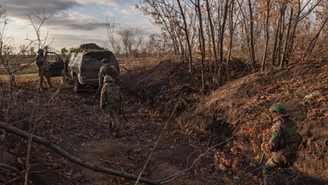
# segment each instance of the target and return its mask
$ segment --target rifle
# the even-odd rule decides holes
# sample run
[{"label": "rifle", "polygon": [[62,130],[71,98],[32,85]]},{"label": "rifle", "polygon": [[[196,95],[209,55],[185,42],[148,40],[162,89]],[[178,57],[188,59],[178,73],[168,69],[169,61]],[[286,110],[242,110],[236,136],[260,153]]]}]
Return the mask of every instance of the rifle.
[{"label": "rifle", "polygon": [[93,99],[95,99],[97,95],[98,95],[100,90],[101,90],[102,86],[99,86],[96,92],[93,97]]}]

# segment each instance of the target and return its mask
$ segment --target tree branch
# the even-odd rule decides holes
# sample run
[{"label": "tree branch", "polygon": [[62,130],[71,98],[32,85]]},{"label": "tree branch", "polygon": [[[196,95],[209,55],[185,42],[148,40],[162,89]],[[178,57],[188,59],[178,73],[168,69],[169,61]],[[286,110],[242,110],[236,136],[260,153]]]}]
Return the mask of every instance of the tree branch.
[{"label": "tree branch", "polygon": [[[34,135],[32,139],[33,142],[43,145],[51,149],[58,154],[72,162],[79,165],[94,171],[96,172],[100,172],[105,173],[111,175],[122,177],[126,179],[133,180],[137,180],[138,178],[137,176],[118,171],[94,164],[84,161],[81,159],[77,157],[72,155],[58,146],[54,144],[50,141],[42,138],[38,136]],[[0,121],[0,127],[8,132],[12,133],[16,135],[24,138],[27,139],[29,138],[29,133],[5,123]],[[160,182],[147,179],[143,178],[140,178],[140,182],[147,184],[153,185],[157,185],[161,184]]]}]

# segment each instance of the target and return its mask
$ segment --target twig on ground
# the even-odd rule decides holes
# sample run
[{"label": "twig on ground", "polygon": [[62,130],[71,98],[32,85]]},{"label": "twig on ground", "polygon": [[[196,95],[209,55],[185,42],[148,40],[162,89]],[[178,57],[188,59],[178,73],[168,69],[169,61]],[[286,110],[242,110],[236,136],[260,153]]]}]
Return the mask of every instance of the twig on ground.
[{"label": "twig on ground", "polygon": [[158,145],[158,144],[162,137],[168,125],[171,121],[174,114],[177,109],[175,105],[175,109],[172,111],[170,116],[166,123],[165,123],[164,127],[161,132],[155,144],[155,145],[151,151],[144,165],[142,170],[141,170],[135,183],[135,185],[137,185],[140,179],[142,174],[146,168],[149,162],[149,161]]},{"label": "twig on ground", "polygon": [[239,133],[237,133],[231,136],[231,137],[220,143],[207,149],[206,151],[198,156],[190,166],[185,168],[186,169],[180,172],[165,178],[160,181],[162,183],[160,184],[165,184],[170,182],[177,178],[178,177],[184,175],[187,171],[191,170],[194,165],[195,165],[198,160],[204,156],[211,150],[222,145],[235,138]]},{"label": "twig on ground", "polygon": [[[24,179],[23,173],[24,173],[24,171],[22,172],[20,171],[16,168],[12,166],[10,166],[6,164],[0,163],[0,168],[6,169],[11,171],[18,175],[18,176],[12,179],[7,182],[3,183],[6,185],[8,184],[8,185],[13,183],[21,179]],[[27,182],[30,184],[32,184],[32,182],[30,181]]]}]

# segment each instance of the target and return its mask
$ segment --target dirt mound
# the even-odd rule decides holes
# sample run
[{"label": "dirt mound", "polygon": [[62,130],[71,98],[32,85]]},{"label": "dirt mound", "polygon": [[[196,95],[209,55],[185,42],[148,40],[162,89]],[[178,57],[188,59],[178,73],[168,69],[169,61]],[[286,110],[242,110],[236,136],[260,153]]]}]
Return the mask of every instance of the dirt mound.
[{"label": "dirt mound", "polygon": [[247,76],[232,82],[218,89],[201,103],[197,107],[191,114],[189,112],[180,118],[187,127],[206,132],[210,132],[214,135],[220,136],[225,135],[227,139],[235,133],[239,133],[235,140],[225,146],[222,150],[215,153],[216,159],[216,167],[222,171],[245,173],[250,172],[242,170],[249,166],[260,167],[259,161],[262,153],[260,144],[267,141],[269,137],[268,132],[270,127],[271,119],[269,115],[268,108],[274,103],[281,102],[286,105],[289,113],[296,122],[303,139],[302,145],[299,155],[299,159],[296,164],[297,169],[301,172],[317,179],[328,181],[328,171],[326,166],[328,159],[324,157],[328,155],[328,127],[326,123],[328,120],[328,106],[327,102],[328,88],[328,61],[320,62],[308,62],[296,64],[283,70],[270,71],[265,73],[261,72]]},{"label": "dirt mound", "polygon": [[167,117],[171,112],[167,110],[172,110],[176,107],[178,109],[177,114],[183,109],[190,107],[198,101],[200,97],[200,80],[193,75],[187,71],[188,67],[186,63],[166,62],[163,62],[149,70],[143,71],[137,73],[124,76],[122,80],[124,83],[122,88],[129,91],[129,95],[133,95],[137,97],[144,104],[152,108],[157,110],[159,114],[163,114]]},{"label": "dirt mound", "polygon": [[[136,97],[141,100],[142,103],[154,109],[158,110],[158,113],[168,116],[173,109],[176,108],[176,115],[178,115],[184,111],[188,110],[194,106],[214,88],[212,83],[213,79],[212,75],[214,68],[211,68],[207,65],[204,66],[204,75],[205,89],[201,90],[202,73],[200,63],[195,63],[193,73],[188,72],[188,63],[187,63],[166,60],[161,62],[156,66],[148,70],[140,71],[136,73],[127,74],[122,77],[122,81],[124,81],[122,88],[130,92],[128,94]],[[249,65],[243,61],[238,59],[234,59],[229,62],[230,80],[237,79],[247,75],[247,74],[251,73],[251,69]]]}]

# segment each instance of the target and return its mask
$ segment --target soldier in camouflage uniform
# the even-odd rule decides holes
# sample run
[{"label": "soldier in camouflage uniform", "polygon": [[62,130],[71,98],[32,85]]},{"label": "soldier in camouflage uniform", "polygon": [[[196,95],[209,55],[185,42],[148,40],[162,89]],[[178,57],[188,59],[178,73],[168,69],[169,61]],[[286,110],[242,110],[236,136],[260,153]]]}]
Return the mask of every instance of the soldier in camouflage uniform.
[{"label": "soldier in camouflage uniform", "polygon": [[[117,82],[118,79],[117,78],[120,72],[119,71],[116,67],[112,65],[109,59],[106,58],[102,59],[101,64],[102,62],[102,67],[100,68],[98,76],[100,77],[98,79],[100,88],[103,84],[103,82],[105,75],[109,75],[113,77]],[[115,68],[115,72],[112,74],[107,74],[112,72],[111,69],[113,67]]]},{"label": "soldier in camouflage uniform", "polygon": [[43,75],[46,78],[48,86],[51,88],[53,88],[52,84],[51,84],[49,72],[46,66],[44,52],[44,50],[39,48],[37,57],[35,59],[36,63],[38,67],[39,81],[39,85],[40,91],[43,91]]},{"label": "soldier in camouflage uniform", "polygon": [[120,88],[117,83],[117,71],[115,67],[111,65],[107,65],[106,69],[100,70],[100,72],[104,72],[103,85],[101,90],[100,99],[100,108],[106,111],[109,116],[109,131],[114,135],[116,135],[117,128],[120,124],[118,116],[121,111],[122,103],[122,95],[120,91]]},{"label": "soldier in camouflage uniform", "polygon": [[281,170],[282,171],[286,181],[286,184],[290,185],[292,178],[292,174],[289,168],[293,165],[297,158],[297,151],[299,146],[301,142],[301,137],[296,131],[296,126],[294,121],[290,117],[287,113],[284,105],[280,104],[275,104],[270,108],[273,118],[273,125],[271,128],[271,137],[269,141],[265,147],[271,155],[271,157],[264,166],[263,169],[264,185],[275,185],[273,174]]}]

